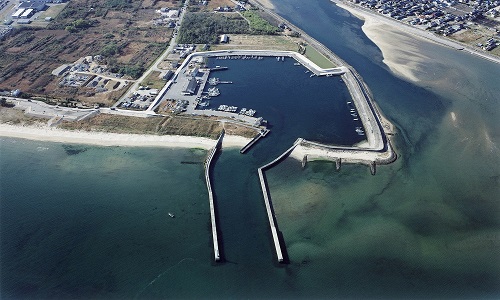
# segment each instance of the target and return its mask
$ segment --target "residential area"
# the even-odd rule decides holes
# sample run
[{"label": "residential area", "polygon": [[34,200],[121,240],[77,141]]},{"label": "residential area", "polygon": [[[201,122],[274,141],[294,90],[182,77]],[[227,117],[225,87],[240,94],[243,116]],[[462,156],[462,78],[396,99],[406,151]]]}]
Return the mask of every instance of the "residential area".
[{"label": "residential area", "polygon": [[405,0],[401,1],[381,0],[349,0],[349,1],[392,18],[416,27],[434,32],[475,46],[481,48],[486,51],[491,51],[499,45],[500,15],[500,1],[482,0]]}]

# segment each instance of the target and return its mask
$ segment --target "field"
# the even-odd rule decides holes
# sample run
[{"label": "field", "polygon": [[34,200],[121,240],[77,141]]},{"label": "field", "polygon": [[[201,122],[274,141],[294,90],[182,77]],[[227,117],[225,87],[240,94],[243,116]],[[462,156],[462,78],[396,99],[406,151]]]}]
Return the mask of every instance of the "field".
[{"label": "field", "polygon": [[17,29],[0,44],[0,89],[7,90],[19,89],[28,94],[58,99],[72,98],[92,104],[93,102],[112,103],[111,98],[117,96],[110,93],[104,93],[98,97],[88,98],[89,91],[84,88],[63,88],[58,85],[60,79],[50,74],[52,70],[65,63],[72,63],[82,56],[105,54],[108,66],[118,70],[130,71],[147,68],[167,46],[172,33],[171,29],[153,26],[151,20],[157,16],[156,8],[180,5],[180,2],[164,1],[137,1],[115,0],[111,1],[99,0],[72,0],[46,28],[26,27]]},{"label": "field", "polygon": [[201,117],[179,116],[172,115],[161,117],[144,118],[114,115],[101,114],[90,119],[77,122],[64,122],[58,126],[63,129],[76,130],[97,131],[126,133],[168,135],[183,135],[216,138],[224,127],[228,134],[232,134],[247,137],[254,137],[256,134],[256,130],[248,127],[227,123],[223,125],[215,119],[206,117]]},{"label": "field", "polygon": [[166,81],[165,81],[159,77],[161,73],[162,72],[157,71],[153,71],[145,78],[141,85],[143,86],[147,86],[151,88],[160,90],[161,89],[165,86]]},{"label": "field", "polygon": [[334,64],[328,59],[311,46],[307,44],[306,49],[306,51],[304,55],[309,59],[318,65],[319,67],[324,68],[330,68],[335,67],[335,64]]},{"label": "field", "polygon": [[221,44],[211,45],[211,50],[239,49],[255,49],[282,50],[297,51],[299,39],[286,36],[282,35],[258,35],[236,34],[229,34],[230,40],[228,44]]},{"label": "field", "polygon": [[197,1],[191,1],[189,7],[189,11],[198,12],[213,12],[215,8],[228,6],[233,8],[235,4],[230,0],[207,0],[207,5],[203,5],[201,4]]}]

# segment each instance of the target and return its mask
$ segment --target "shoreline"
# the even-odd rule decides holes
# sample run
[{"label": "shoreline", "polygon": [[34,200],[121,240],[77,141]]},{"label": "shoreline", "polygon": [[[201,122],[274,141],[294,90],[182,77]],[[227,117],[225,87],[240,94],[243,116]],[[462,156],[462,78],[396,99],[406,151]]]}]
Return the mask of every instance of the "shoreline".
[{"label": "shoreline", "polygon": [[[201,148],[207,150],[212,149],[218,141],[202,137],[185,136],[134,134],[127,134],[106,132],[84,131],[74,131],[42,126],[21,126],[2,123],[0,126],[0,137],[13,138],[19,138],[38,141],[74,144],[82,144],[108,147],[113,146],[138,147],[155,147],[178,148]],[[240,148],[246,145],[252,139],[231,135],[226,135],[223,141],[223,147],[230,148]]]},{"label": "shoreline", "polygon": [[[489,54],[480,52],[468,45],[446,38],[436,35],[431,32],[427,31],[405,24],[401,22],[373,12],[341,0],[329,0],[339,7],[346,10],[359,19],[366,21],[362,28],[363,31],[372,42],[379,46],[379,43],[383,43],[384,38],[377,36],[370,30],[370,26],[380,23],[391,26],[396,30],[402,33],[405,33],[413,37],[454,49],[458,51],[463,51],[494,63],[500,64],[500,58]],[[380,46],[382,52],[385,52]]]}]

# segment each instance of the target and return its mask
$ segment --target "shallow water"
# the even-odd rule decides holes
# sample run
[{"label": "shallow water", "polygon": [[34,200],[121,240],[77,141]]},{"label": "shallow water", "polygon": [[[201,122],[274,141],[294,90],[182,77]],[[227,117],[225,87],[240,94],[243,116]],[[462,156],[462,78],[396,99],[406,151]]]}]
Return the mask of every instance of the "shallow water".
[{"label": "shallow water", "polygon": [[[381,55],[376,53],[373,43],[362,36],[351,26],[362,22],[326,1],[314,1],[305,6],[301,1],[275,2],[278,11],[330,48],[359,71],[374,93],[375,99],[385,113],[399,128],[396,146],[401,157],[395,164],[378,168],[377,176],[370,177],[366,169],[358,166],[343,166],[341,172],[336,172],[333,165],[315,162],[302,171],[298,162],[285,162],[268,173],[280,228],[284,232],[291,260],[296,262],[296,270],[309,269],[305,273],[329,274],[335,283],[343,287],[338,291],[343,295],[385,296],[392,295],[405,295],[462,297],[496,295],[500,293],[500,265],[498,259],[500,252],[499,216],[500,208],[498,126],[500,88],[494,79],[500,77],[500,66],[485,61],[473,56],[421,41],[412,41],[428,60],[422,61],[414,74],[421,81],[416,85],[394,77],[381,62]],[[318,22],[309,22],[310,18],[317,10],[329,15]],[[345,44],[338,42],[337,36],[351,36]],[[365,62],[370,57],[380,57],[371,63]]]}]

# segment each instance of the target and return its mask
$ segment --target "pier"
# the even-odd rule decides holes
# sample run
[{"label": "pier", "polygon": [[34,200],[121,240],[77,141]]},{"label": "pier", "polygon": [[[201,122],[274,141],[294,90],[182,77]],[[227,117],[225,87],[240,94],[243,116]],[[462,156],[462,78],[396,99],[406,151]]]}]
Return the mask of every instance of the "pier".
[{"label": "pier", "polygon": [[268,190],[267,183],[264,172],[269,169],[276,165],[288,156],[294,149],[297,145],[301,143],[302,139],[298,139],[293,145],[282,154],[278,157],[269,163],[263,166],[258,169],[259,178],[264,199],[269,222],[270,226],[271,233],[277,257],[278,262],[281,263],[285,262],[285,257],[284,259],[281,243],[279,236],[277,227],[277,223],[275,220],[274,211],[272,205],[270,194]]},{"label": "pier", "polygon": [[263,129],[246,145],[240,150],[240,153],[243,154],[247,151],[261,138],[266,136],[269,132],[269,130],[267,129]]},{"label": "pier", "polygon": [[211,221],[212,236],[214,253],[214,260],[217,262],[221,260],[221,255],[219,249],[219,245],[218,238],[216,217],[213,190],[211,185],[210,176],[211,163],[215,155],[221,148],[223,138],[224,134],[224,129],[220,135],[216,145],[209,152],[207,158],[205,162],[205,176],[206,182],[209,198]]}]

